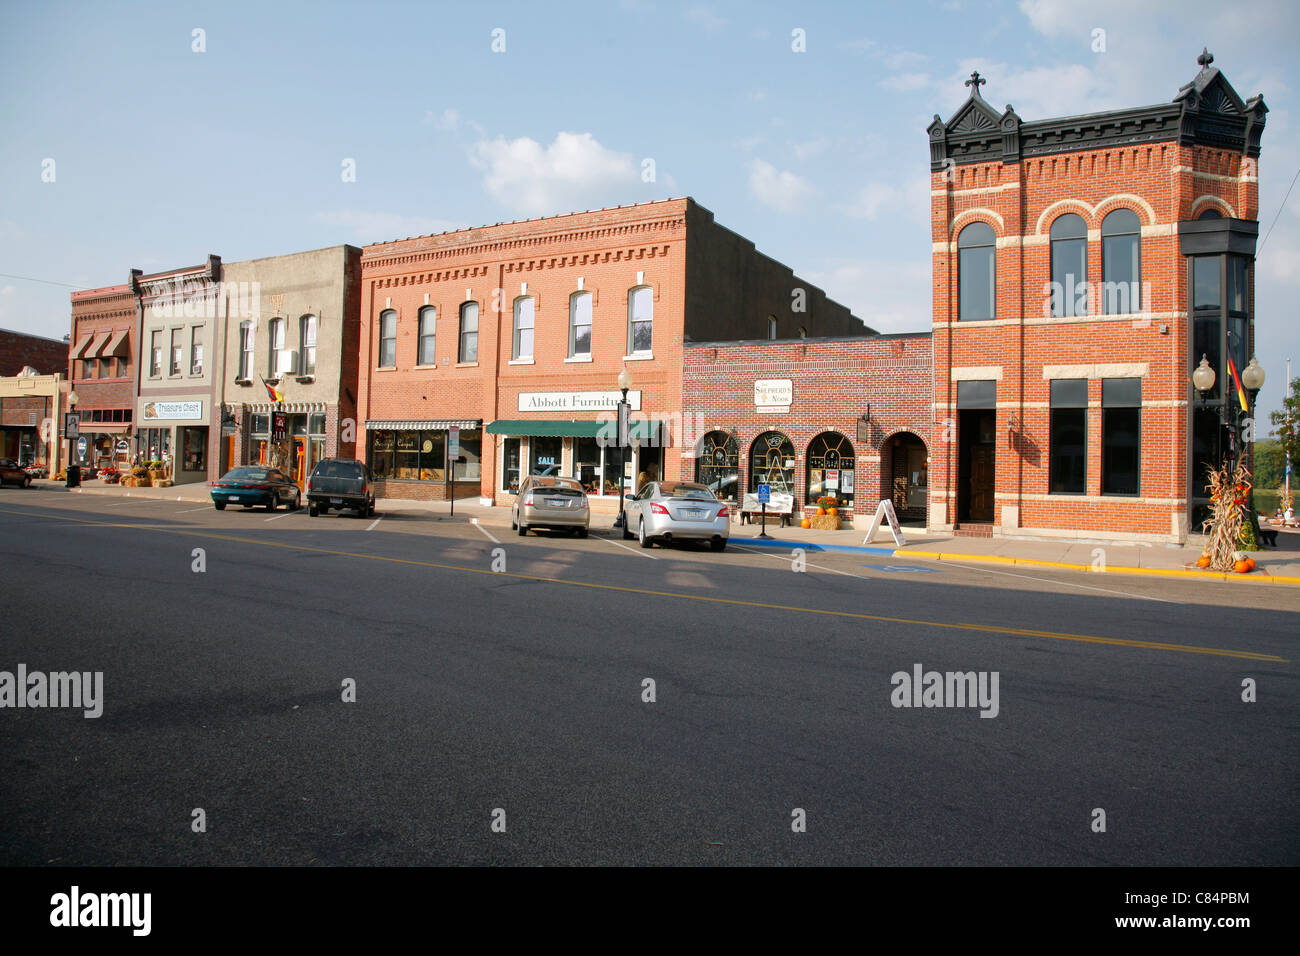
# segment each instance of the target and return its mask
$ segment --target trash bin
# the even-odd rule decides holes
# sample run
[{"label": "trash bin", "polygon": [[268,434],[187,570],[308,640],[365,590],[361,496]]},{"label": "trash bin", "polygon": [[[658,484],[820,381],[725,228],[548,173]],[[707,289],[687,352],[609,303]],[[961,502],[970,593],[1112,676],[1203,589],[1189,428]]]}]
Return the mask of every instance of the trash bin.
[{"label": "trash bin", "polygon": [[80,486],[81,480],[81,470],[79,465],[69,465],[66,470],[66,487],[71,488]]}]

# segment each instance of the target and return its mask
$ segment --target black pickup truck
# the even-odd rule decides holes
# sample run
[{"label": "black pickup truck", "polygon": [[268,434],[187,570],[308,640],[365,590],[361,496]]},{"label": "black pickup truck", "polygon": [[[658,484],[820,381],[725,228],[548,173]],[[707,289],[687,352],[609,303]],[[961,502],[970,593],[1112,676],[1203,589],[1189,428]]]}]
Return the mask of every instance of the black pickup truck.
[{"label": "black pickup truck", "polygon": [[309,517],[327,513],[331,509],[354,509],[361,517],[375,514],[375,501],[372,476],[364,463],[356,459],[327,458],[318,462],[308,479],[306,489]]}]

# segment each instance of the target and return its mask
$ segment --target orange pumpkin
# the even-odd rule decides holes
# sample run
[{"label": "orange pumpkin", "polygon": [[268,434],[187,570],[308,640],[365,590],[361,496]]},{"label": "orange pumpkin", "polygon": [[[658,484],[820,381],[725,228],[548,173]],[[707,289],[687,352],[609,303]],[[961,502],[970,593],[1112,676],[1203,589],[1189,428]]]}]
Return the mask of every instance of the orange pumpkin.
[{"label": "orange pumpkin", "polygon": [[826,509],[821,507],[817,508],[817,515],[822,516],[826,515]]},{"label": "orange pumpkin", "polygon": [[1207,555],[1201,555],[1197,560],[1197,566],[1201,568],[1208,567],[1211,561],[1210,557]]},{"label": "orange pumpkin", "polygon": [[1239,560],[1234,563],[1234,571],[1238,573],[1247,573],[1249,568],[1246,560]]},{"label": "orange pumpkin", "polygon": [[800,526],[805,529],[811,528],[811,520],[808,518],[803,518],[800,523]]},{"label": "orange pumpkin", "polygon": [[831,516],[837,516],[837,508],[832,507],[827,509],[827,514]]},{"label": "orange pumpkin", "polygon": [[1250,557],[1247,557],[1246,562],[1248,571],[1254,571],[1256,567],[1256,563],[1254,559]]}]

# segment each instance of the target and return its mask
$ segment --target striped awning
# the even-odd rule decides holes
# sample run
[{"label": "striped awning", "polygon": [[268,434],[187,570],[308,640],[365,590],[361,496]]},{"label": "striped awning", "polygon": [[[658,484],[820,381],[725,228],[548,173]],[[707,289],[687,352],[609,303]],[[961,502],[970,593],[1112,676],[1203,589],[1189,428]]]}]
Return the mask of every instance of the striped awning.
[{"label": "striped awning", "polygon": [[88,333],[80,338],[71,352],[69,356],[70,360],[76,360],[82,358],[82,354],[92,341],[94,337],[94,333]]},{"label": "striped awning", "polygon": [[105,331],[96,334],[94,341],[81,357],[87,359],[98,357],[101,351],[106,344],[113,333],[110,331]]},{"label": "striped awning", "polygon": [[451,427],[455,427],[463,429],[475,429],[481,425],[481,420],[367,420],[365,429],[388,431],[445,430]]},{"label": "striped awning", "polygon": [[243,403],[243,408],[249,412],[255,414],[265,415],[276,411],[280,411],[292,414],[313,413],[327,413],[327,405],[323,402],[286,402],[278,404],[267,402],[261,403]]}]

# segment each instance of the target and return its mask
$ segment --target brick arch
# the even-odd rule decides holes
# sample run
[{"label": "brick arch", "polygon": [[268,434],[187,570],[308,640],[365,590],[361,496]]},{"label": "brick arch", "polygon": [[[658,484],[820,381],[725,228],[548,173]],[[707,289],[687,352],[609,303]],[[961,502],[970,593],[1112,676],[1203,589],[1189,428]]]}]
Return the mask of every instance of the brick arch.
[{"label": "brick arch", "polygon": [[1046,207],[1040,215],[1035,226],[1035,235],[1047,235],[1052,222],[1061,215],[1070,212],[1078,213],[1082,216],[1089,231],[1095,228],[1100,228],[1094,224],[1095,217],[1094,208],[1084,201],[1076,199],[1062,199]]},{"label": "brick arch", "polygon": [[1229,218],[1238,218],[1230,205],[1220,197],[1207,194],[1199,197],[1193,202],[1190,213],[1190,218],[1194,220],[1207,206],[1215,206]]},{"label": "brick arch", "polygon": [[1138,213],[1143,226],[1151,226],[1156,224],[1156,214],[1149,202],[1142,197],[1135,194],[1123,193],[1112,195],[1101,200],[1093,207],[1095,218],[1099,228],[1106,215],[1118,208],[1127,208]]},{"label": "brick arch", "polygon": [[[928,463],[930,456],[930,445],[921,434],[911,428],[899,428],[886,435],[878,447],[880,458],[879,470],[880,500],[895,500],[895,508],[901,519],[905,510],[910,512],[905,516],[911,520],[923,520],[928,522],[928,490],[925,504],[915,509],[906,509],[905,504],[907,485],[906,472],[900,475],[895,472],[892,446],[896,438],[906,438],[918,443],[924,451]],[[902,487],[896,487],[896,480],[901,477],[903,481]],[[905,507],[899,507],[901,501]]]},{"label": "brick arch", "polygon": [[1139,218],[1144,219],[1143,226],[1155,225],[1157,217],[1153,208],[1148,201],[1139,195],[1128,193],[1119,193],[1103,198],[1093,205],[1079,199],[1062,199],[1046,207],[1038,218],[1035,229],[1035,235],[1047,235],[1051,222],[1067,211],[1077,212],[1083,216],[1089,230],[1099,229],[1103,216],[1117,208],[1129,208],[1139,213]]},{"label": "brick arch", "polygon": [[949,233],[950,240],[955,240],[961,229],[975,221],[983,221],[993,227],[1000,238],[1005,232],[1005,222],[1002,216],[994,210],[986,207],[980,207],[963,211],[950,222]]}]

